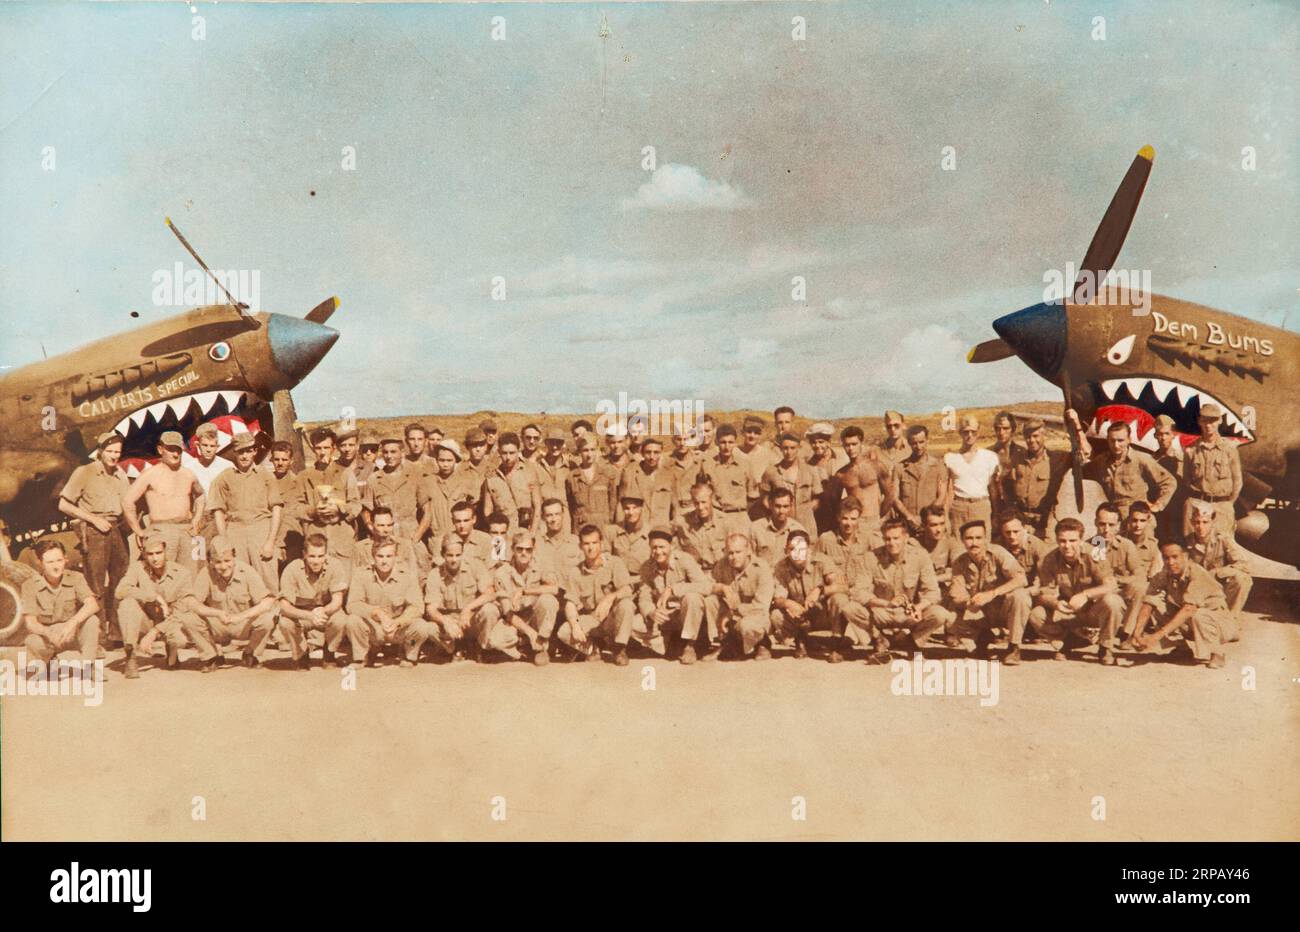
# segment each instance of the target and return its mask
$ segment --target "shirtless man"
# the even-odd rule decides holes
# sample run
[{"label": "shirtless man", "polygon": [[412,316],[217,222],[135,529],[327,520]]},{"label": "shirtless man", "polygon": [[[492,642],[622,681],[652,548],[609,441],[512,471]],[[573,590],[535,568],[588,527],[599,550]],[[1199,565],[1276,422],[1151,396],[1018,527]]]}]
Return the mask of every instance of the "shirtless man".
[{"label": "shirtless man", "polygon": [[168,559],[191,571],[201,559],[206,559],[206,552],[195,555],[193,539],[198,537],[204,514],[205,493],[195,474],[182,465],[183,438],[177,431],[165,431],[156,447],[161,461],[146,468],[131,485],[123,500],[123,515],[139,546],[143,547],[144,533],[137,511],[137,503],[143,496],[149,513],[149,529],[162,537],[166,545]]},{"label": "shirtless man", "polygon": [[845,497],[855,499],[861,508],[859,532],[873,549],[884,543],[880,533],[881,516],[889,513],[894,506],[896,497],[890,464],[880,458],[878,448],[865,446],[863,430],[856,426],[850,426],[841,431],[841,443],[849,462],[835,473],[835,478]]}]

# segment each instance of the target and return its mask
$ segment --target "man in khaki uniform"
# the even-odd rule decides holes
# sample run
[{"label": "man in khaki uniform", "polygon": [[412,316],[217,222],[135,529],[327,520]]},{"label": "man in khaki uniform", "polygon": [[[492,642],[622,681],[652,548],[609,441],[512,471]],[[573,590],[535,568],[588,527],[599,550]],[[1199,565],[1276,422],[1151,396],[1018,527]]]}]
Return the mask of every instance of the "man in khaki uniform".
[{"label": "man in khaki uniform", "polygon": [[750,482],[747,467],[735,457],[736,431],[731,424],[722,424],[716,430],[717,459],[703,459],[699,476],[707,480],[713,488],[715,510],[719,515],[719,519],[729,533],[746,533],[748,528],[748,509]]},{"label": "man in khaki uniform", "polygon": [[1201,504],[1192,513],[1192,533],[1185,543],[1185,551],[1188,558],[1209,572],[1224,590],[1229,611],[1239,623],[1241,612],[1253,586],[1253,580],[1248,571],[1247,552],[1216,524],[1216,511],[1211,505]]},{"label": "man in khaki uniform", "polygon": [[465,557],[465,549],[459,536],[451,535],[442,540],[439,565],[430,574],[424,588],[425,617],[436,626],[438,643],[452,656],[456,656],[455,643],[474,636],[497,625],[501,618],[491,575],[484,564]]},{"label": "man in khaki uniform", "polygon": [[105,628],[101,633],[102,640],[118,625],[115,592],[117,585],[127,571],[129,554],[122,502],[131,484],[118,465],[123,449],[123,438],[114,431],[99,435],[96,461],[76,467],[60,493],[58,508],[63,514],[78,520],[84,575],[101,608],[100,614]]},{"label": "man in khaki uniform", "polygon": [[299,474],[299,498],[297,509],[302,517],[302,530],[304,537],[313,533],[323,534],[329,543],[329,555],[332,562],[342,564],[342,569],[350,577],[350,565],[356,537],[356,524],[363,507],[354,475],[334,462],[335,436],[329,428],[318,428],[309,435],[315,461]]},{"label": "man in khaki uniform", "polygon": [[921,510],[929,506],[943,506],[947,496],[948,470],[942,462],[928,452],[928,429],[923,425],[915,425],[907,430],[907,455],[895,464],[895,480],[898,490],[894,511],[905,521],[912,535],[919,536],[922,528]]},{"label": "man in khaki uniform", "polygon": [[[673,531],[666,526],[660,525],[650,531],[650,559],[643,563],[639,576],[638,606],[640,611],[633,624],[633,633],[637,640],[661,655],[667,654],[667,635],[675,633],[682,646],[679,658],[684,665],[694,663],[696,658],[695,646],[705,614],[704,598],[712,588],[712,578],[689,553],[673,548]],[[717,637],[716,629],[708,632],[710,642]]]},{"label": "man in khaki uniform", "polygon": [[24,643],[27,653],[45,664],[64,651],[76,648],[83,664],[96,661],[99,645],[99,605],[83,574],[67,569],[66,550],[58,541],[39,541],[34,548],[40,572],[23,583],[20,595],[27,634]]},{"label": "man in khaki uniform", "polygon": [[261,663],[267,639],[275,623],[276,600],[258,572],[236,559],[234,545],[220,534],[208,545],[208,562],[196,571],[191,587],[187,613],[182,620],[182,627],[198,650],[202,673],[212,672],[222,663],[222,655],[216,645],[225,646],[236,640],[246,641],[241,658],[246,667],[255,668]]},{"label": "man in khaki uniform", "polygon": [[788,535],[797,530],[807,531],[806,527],[791,517],[794,505],[794,493],[787,487],[775,486],[768,495],[768,506],[765,510],[766,516],[750,522],[749,537],[753,555],[771,567],[784,558]]},{"label": "man in khaki uniform", "polygon": [[1023,424],[1024,448],[1012,459],[1007,487],[1008,496],[1007,507],[1017,512],[1020,518],[1036,536],[1042,537],[1053,530],[1051,520],[1062,482],[1071,469],[1071,453],[1064,451],[1049,451],[1046,446],[1046,429],[1042,420],[1032,419]]},{"label": "man in khaki uniform", "polygon": [[1124,526],[1124,536],[1133,543],[1138,555],[1143,575],[1149,579],[1162,568],[1159,543],[1154,530],[1153,518],[1149,506],[1142,502],[1136,502],[1131,505]]},{"label": "man in khaki uniform", "polygon": [[641,445],[639,462],[632,464],[623,470],[619,483],[618,494],[620,501],[627,497],[634,497],[643,501],[643,514],[650,525],[670,523],[675,513],[675,482],[670,470],[661,467],[662,443],[658,438],[646,438]]},{"label": "man in khaki uniform", "polygon": [[130,486],[122,502],[123,515],[140,545],[143,540],[143,530],[137,514],[137,503],[143,496],[149,513],[148,528],[166,541],[168,558],[189,569],[195,567],[195,539],[199,535],[204,516],[204,490],[193,472],[181,465],[183,439],[177,431],[166,431],[161,434],[157,448],[159,462],[145,468]]},{"label": "man in khaki uniform", "polygon": [[[786,537],[784,557],[776,563],[773,571],[774,593],[770,618],[773,637],[777,640],[793,640],[795,644],[795,657],[801,659],[807,656],[807,638],[810,630],[835,630],[836,626],[829,607],[827,593],[834,583],[833,574],[822,559],[812,553],[810,533],[802,529],[795,529]],[[845,646],[837,642],[830,646],[838,651]]]},{"label": "man in khaki uniform", "polygon": [[569,505],[573,523],[577,528],[589,523],[601,527],[614,523],[614,516],[617,511],[617,490],[621,475],[620,471],[603,459],[597,460],[597,452],[594,438],[588,436],[580,439],[577,443],[578,462],[567,477],[567,488]]},{"label": "man in khaki uniform", "polygon": [[629,467],[634,461],[628,450],[629,443],[625,426],[621,424],[611,424],[605,431],[605,443],[606,449],[603,461],[618,473],[621,480],[623,470]]},{"label": "man in khaki uniform", "polygon": [[376,470],[369,481],[368,496],[365,506],[372,519],[374,507],[387,507],[393,514],[395,521],[395,536],[418,546],[417,532],[419,528],[419,491],[427,476],[432,464],[423,459],[412,461],[409,457],[403,458],[403,445],[395,438],[383,438],[381,444],[382,468]]},{"label": "man in khaki uniform", "polygon": [[274,441],[270,453],[272,475],[283,503],[277,541],[277,563],[281,572],[288,563],[300,556],[303,547],[302,532],[303,511],[301,502],[302,492],[298,474],[292,470],[293,450],[288,441]]},{"label": "man in khaki uniform", "polygon": [[208,510],[214,520],[218,534],[225,537],[235,549],[236,558],[259,572],[269,591],[278,591],[277,544],[284,503],[279,486],[270,472],[254,468],[256,445],[252,434],[245,433],[237,436],[232,443],[235,463],[234,468],[223,471],[213,482],[208,495]]},{"label": "man in khaki uniform", "polygon": [[557,633],[558,639],[585,659],[600,658],[592,643],[593,639],[607,642],[613,649],[612,663],[617,666],[627,666],[628,660],[627,649],[636,618],[632,579],[624,562],[617,557],[603,553],[603,542],[600,530],[593,525],[585,525],[579,532],[582,560],[575,566],[568,567],[562,577],[564,593],[564,621]]},{"label": "man in khaki uniform", "polygon": [[1099,627],[1100,662],[1104,665],[1114,665],[1115,636],[1124,614],[1124,604],[1110,566],[1104,559],[1094,556],[1083,540],[1084,530],[1082,523],[1075,518],[1064,518],[1056,526],[1057,548],[1044,557],[1040,567],[1040,589],[1029,617],[1029,625],[1039,637],[1060,643],[1053,659],[1064,660],[1071,642],[1087,644],[1090,640],[1081,633],[1084,628]]},{"label": "man in khaki uniform", "polygon": [[539,524],[541,499],[535,472],[530,465],[520,460],[519,438],[513,433],[508,432],[501,435],[498,445],[501,459],[500,465],[485,481],[483,509],[489,514],[495,511],[506,515],[510,522],[510,530],[522,529],[534,532]]},{"label": "man in khaki uniform", "polygon": [[542,435],[540,427],[534,423],[529,423],[522,428],[520,432],[521,445],[520,450],[520,462],[530,465],[535,464],[542,454]]},{"label": "man in khaki uniform", "polygon": [[[427,440],[427,432],[422,425],[415,423],[406,424],[403,430],[404,449],[402,450],[401,463],[415,477],[417,481],[427,473],[433,464],[429,451]],[[381,457],[384,453],[382,440],[381,442]]]},{"label": "man in khaki uniform", "polygon": [[837,451],[833,448],[834,426],[826,422],[819,422],[812,425],[806,435],[812,453],[805,460],[817,477],[822,487],[815,510],[816,528],[808,528],[814,537],[834,528],[837,520],[838,496],[842,491],[834,477],[836,473],[847,461],[842,451]]},{"label": "man in khaki uniform", "polygon": [[918,542],[929,556],[941,591],[946,600],[953,576],[953,564],[957,558],[966,552],[962,542],[949,533],[949,520],[942,507],[938,505],[924,507],[920,514],[922,527]]},{"label": "man in khaki uniform", "polygon": [[437,634],[434,625],[424,620],[424,602],[417,577],[398,564],[396,542],[388,541],[377,545],[373,551],[373,566],[353,568],[347,595],[344,628],[351,647],[353,667],[377,665],[374,651],[389,647],[400,650],[399,667],[410,668],[418,663],[420,651],[425,642]]},{"label": "man in khaki uniform", "polygon": [[[793,434],[787,433],[778,436],[780,460],[764,469],[757,487],[765,502],[769,501],[773,491],[779,488],[788,489],[792,494],[792,516],[797,523],[806,529],[815,529],[816,519],[815,511],[822,492],[822,484],[816,472],[799,457],[801,447],[799,439]],[[781,559],[782,548],[771,562]]]},{"label": "man in khaki uniform", "polygon": [[1173,476],[1153,461],[1150,455],[1131,446],[1128,423],[1112,423],[1107,431],[1107,449],[1097,457],[1093,457],[1082,430],[1077,431],[1085,463],[1084,476],[1100,483],[1107,499],[1125,512],[1134,501],[1145,501],[1156,515],[1162,511],[1175,491],[1176,483]]},{"label": "man in khaki uniform", "polygon": [[566,435],[564,431],[553,427],[545,436],[544,451],[534,459],[532,464],[534,468],[541,500],[554,499],[559,501],[563,510],[563,530],[569,533],[574,527],[568,503],[568,494],[570,469],[565,452]]},{"label": "man in khaki uniform", "polygon": [[753,415],[744,417],[742,424],[738,442],[733,454],[735,459],[746,467],[749,500],[748,515],[751,519],[761,517],[763,505],[763,496],[759,487],[766,469],[781,459],[779,448],[761,440],[766,426],[762,418]]},{"label": "man in khaki uniform", "polygon": [[[726,558],[714,567],[712,574],[714,583],[705,601],[706,618],[717,619],[709,625],[711,631],[716,625],[723,643],[731,640],[742,658],[770,659],[770,650],[764,643],[771,626],[770,613],[775,590],[771,567],[751,554],[748,536],[734,532],[726,538]],[[710,651],[702,659],[707,661],[718,657],[717,652]]]},{"label": "man in khaki uniform", "polygon": [[1199,411],[1198,420],[1202,436],[1184,451],[1184,469],[1183,484],[1186,497],[1183,513],[1183,534],[1185,539],[1193,533],[1192,518],[1197,501],[1211,505],[1216,513],[1216,524],[1224,534],[1235,539],[1235,517],[1234,504],[1243,487],[1243,479],[1237,443],[1219,435],[1219,425],[1224,413],[1217,405],[1207,404]]},{"label": "man in khaki uniform", "polygon": [[137,650],[141,641],[141,635],[155,630],[164,637],[166,646],[166,669],[174,669],[178,663],[178,651],[186,642],[182,623],[187,613],[185,606],[193,583],[192,574],[179,564],[167,559],[165,539],[157,535],[147,533],[139,560],[133,562],[116,587],[115,595],[118,603],[118,617],[125,653],[124,673],[126,678],[139,677]]},{"label": "man in khaki uniform", "polygon": [[1104,503],[1097,508],[1095,518],[1096,535],[1090,543],[1095,553],[1099,552],[1110,568],[1125,607],[1122,631],[1127,632],[1135,629],[1137,615],[1148,588],[1149,568],[1133,543],[1120,534],[1121,514],[1118,508],[1110,503]]},{"label": "man in khaki uniform", "polygon": [[1053,548],[1035,535],[1014,512],[1007,512],[996,523],[999,529],[993,541],[1008,552],[1021,567],[1026,576],[1028,592],[1032,598],[1039,593],[1039,571],[1043,559]]},{"label": "man in khaki uniform", "polygon": [[726,528],[713,509],[714,491],[712,485],[702,477],[691,488],[693,508],[682,515],[675,526],[675,534],[678,547],[693,558],[706,573],[711,571],[713,566],[722,560],[725,552]]},{"label": "man in khaki uniform", "polygon": [[987,651],[992,641],[992,628],[999,627],[1008,631],[1008,651],[1001,661],[1009,666],[1021,663],[1020,649],[1031,608],[1031,600],[1023,568],[1005,549],[988,541],[984,521],[975,519],[967,522],[960,530],[965,552],[953,562],[949,600],[958,617],[949,627],[948,646],[962,648],[966,637],[974,639],[978,650]]},{"label": "man in khaki uniform", "polygon": [[497,568],[494,575],[494,585],[501,614],[505,621],[528,637],[533,651],[533,664],[540,666],[549,663],[550,638],[554,630],[560,607],[558,597],[560,589],[558,577],[535,564],[535,538],[527,531],[516,531],[512,539],[511,560]]},{"label": "man in khaki uniform", "polygon": [[702,461],[697,451],[692,445],[694,428],[679,423],[674,427],[672,438],[673,449],[661,466],[669,471],[674,487],[674,513],[679,519],[692,508],[691,490],[698,477]]},{"label": "man in khaki uniform", "polygon": [[460,449],[454,440],[444,438],[434,447],[433,454],[435,468],[427,473],[416,488],[416,502],[420,517],[414,537],[421,550],[424,541],[439,541],[452,531],[451,509],[457,503],[464,500],[477,501],[478,495],[473,476],[459,471],[458,467],[461,460]]},{"label": "man in khaki uniform", "polygon": [[1157,449],[1152,458],[1175,478],[1177,487],[1167,506],[1158,516],[1159,536],[1166,540],[1181,537],[1186,491],[1184,476],[1184,457],[1182,444],[1173,419],[1167,415],[1163,414],[1156,417],[1154,431]]},{"label": "man in khaki uniform", "polygon": [[464,475],[466,486],[474,488],[474,501],[476,508],[476,518],[481,520],[487,516],[481,513],[481,499],[483,487],[493,467],[487,457],[488,447],[486,438],[482,431],[477,428],[472,428],[466,432],[465,441],[466,457],[457,470]]},{"label": "man in khaki uniform", "polygon": [[347,563],[345,581],[350,581],[351,568],[374,566],[374,549],[385,543],[394,543],[396,547],[395,561],[397,566],[420,579],[429,565],[426,549],[417,548],[408,540],[397,538],[395,531],[395,520],[390,509],[385,506],[377,506],[371,514],[371,532],[369,537],[354,542],[353,550]]},{"label": "man in khaki uniform", "polygon": [[875,552],[876,562],[867,586],[871,588],[861,596],[851,592],[851,600],[865,605],[870,612],[872,641],[876,643],[878,656],[883,651],[887,656],[886,631],[906,631],[911,643],[907,645],[909,653],[920,652],[928,637],[953,622],[955,616],[940,604],[941,595],[932,565],[923,549],[912,545],[905,523],[900,519],[889,519],[881,526],[885,544]]},{"label": "man in khaki uniform", "polygon": [[539,566],[550,571],[562,580],[583,558],[578,535],[567,532],[565,528],[566,515],[561,502],[553,497],[542,502],[542,533],[537,536],[534,560]]},{"label": "man in khaki uniform", "polygon": [[1017,462],[1022,460],[1026,453],[1026,448],[1015,441],[1016,417],[1007,411],[1001,411],[995,415],[993,423],[995,442],[988,448],[998,456],[1000,469],[999,474],[1002,480],[1002,486],[999,490],[999,500],[1005,503],[1011,494],[1012,476],[1012,469]]},{"label": "man in khaki uniform", "polygon": [[486,531],[475,528],[476,518],[474,506],[467,502],[462,502],[452,506],[452,531],[437,541],[430,540],[430,550],[433,565],[437,566],[441,564],[443,548],[446,542],[454,537],[461,543],[463,555],[461,559],[481,564],[484,568],[490,568],[493,563],[493,537]]},{"label": "man in khaki uniform", "polygon": [[1189,559],[1179,543],[1171,541],[1163,544],[1161,550],[1165,568],[1152,579],[1145,602],[1139,614],[1138,631],[1143,633],[1153,618],[1159,627],[1149,634],[1139,633],[1127,647],[1144,652],[1164,638],[1178,629],[1191,636],[1185,641],[1196,659],[1207,662],[1208,669],[1220,669],[1227,663],[1223,644],[1239,639],[1239,627],[1237,621],[1228,609],[1224,592],[1209,572]]},{"label": "man in khaki uniform", "polygon": [[376,468],[379,457],[379,441],[377,435],[366,433],[359,438],[358,455],[351,465],[344,467],[352,471],[357,487],[360,498],[364,501],[368,495],[368,483]]},{"label": "man in khaki uniform", "polygon": [[309,633],[317,630],[323,634],[322,664],[329,664],[339,650],[345,631],[346,616],[343,610],[344,599],[350,580],[344,573],[344,567],[329,559],[327,539],[322,535],[313,533],[304,543],[303,557],[290,562],[281,578],[279,588],[280,626],[289,644],[293,658],[300,669],[311,669]]},{"label": "man in khaki uniform", "polygon": [[901,413],[893,410],[884,413],[885,438],[877,445],[882,459],[892,467],[896,467],[912,457],[913,451],[910,441],[914,428],[905,429],[905,419]]},{"label": "man in khaki uniform", "polygon": [[630,572],[639,574],[641,566],[650,556],[649,540],[648,536],[650,527],[643,514],[643,503],[640,497],[628,495],[621,500],[622,520],[620,524],[607,526],[604,530],[607,551],[623,560]]}]

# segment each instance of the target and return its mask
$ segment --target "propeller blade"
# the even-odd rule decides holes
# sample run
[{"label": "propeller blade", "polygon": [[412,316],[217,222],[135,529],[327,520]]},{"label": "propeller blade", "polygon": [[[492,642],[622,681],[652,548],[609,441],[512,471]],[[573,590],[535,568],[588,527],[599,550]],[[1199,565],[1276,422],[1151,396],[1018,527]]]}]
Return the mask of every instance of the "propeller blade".
[{"label": "propeller blade", "polygon": [[287,390],[275,391],[272,400],[272,409],[275,441],[288,441],[293,449],[293,468],[300,471],[305,465],[306,459],[304,451],[303,430],[297,419],[296,411],[291,393]]},{"label": "propeller blade", "polygon": [[1117,259],[1135,214],[1153,165],[1154,149],[1148,145],[1139,150],[1115,194],[1093,237],[1080,268],[1080,274],[1073,291],[1073,303],[1089,303],[1096,294]]},{"label": "propeller blade", "polygon": [[[1067,425],[1067,432],[1069,436],[1071,448],[1071,470],[1075,500],[1075,511],[1081,513],[1084,507],[1084,493],[1082,468],[1078,438],[1073,428]],[[1072,390],[1069,372],[1062,368],[1062,384],[1064,400],[1064,408],[1067,413],[1072,407]]]},{"label": "propeller blade", "polygon": [[983,363],[996,361],[1010,357],[1014,355],[1014,350],[1001,338],[985,341],[972,348],[969,352],[967,358],[968,363]]},{"label": "propeller blade", "polygon": [[340,302],[338,296],[332,296],[319,304],[309,312],[305,317],[306,320],[319,324],[324,324],[335,311],[338,307]]}]

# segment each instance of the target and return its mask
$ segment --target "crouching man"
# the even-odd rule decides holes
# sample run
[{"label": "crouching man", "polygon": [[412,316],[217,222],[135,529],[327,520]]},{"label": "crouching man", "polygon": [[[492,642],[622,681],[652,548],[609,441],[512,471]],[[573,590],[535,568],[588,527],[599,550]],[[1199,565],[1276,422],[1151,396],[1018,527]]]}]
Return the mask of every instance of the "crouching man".
[{"label": "crouching man", "polygon": [[979,651],[986,652],[993,641],[992,628],[1001,628],[1007,630],[1008,648],[1002,662],[1011,666],[1021,663],[1020,649],[1031,608],[1027,577],[1021,564],[1001,546],[987,542],[987,530],[981,520],[964,523],[959,530],[965,551],[953,563],[949,599],[958,616],[949,628],[948,646],[964,649],[964,638],[973,638]]},{"label": "crouching man", "polygon": [[[595,525],[586,525],[580,529],[578,537],[583,560],[568,570],[564,585],[565,598],[564,607],[565,620],[557,632],[558,639],[584,659],[600,657],[594,642],[603,641],[613,648],[612,663],[625,667],[628,663],[627,649],[636,616],[631,577],[625,563],[619,557],[603,553],[603,535]],[[650,532],[651,552],[656,543],[672,539],[668,528],[656,528]]]},{"label": "crouching man", "polygon": [[794,529],[786,537],[785,556],[773,567],[774,595],[770,617],[773,636],[782,640],[793,638],[795,645],[795,658],[807,657],[807,636],[811,630],[835,630],[835,623],[828,605],[828,590],[833,584],[834,576],[828,565],[815,555],[810,558],[811,541],[808,533],[802,529]]},{"label": "crouching man", "polygon": [[483,632],[497,626],[500,620],[500,611],[495,601],[496,595],[491,576],[486,567],[465,555],[465,543],[453,532],[442,539],[438,561],[426,582],[424,594],[425,618],[436,627],[435,638],[439,646],[452,657],[456,657],[456,642],[472,637],[477,644]]},{"label": "crouching man", "polygon": [[705,597],[712,588],[712,579],[690,553],[674,547],[674,534],[662,524],[650,532],[650,558],[642,565],[638,598],[640,613],[634,621],[634,637],[657,653],[666,654],[669,634],[674,632],[682,645],[679,660],[686,665],[696,661],[695,643],[705,616]]},{"label": "crouching man", "polygon": [[275,619],[275,601],[258,571],[236,559],[234,546],[224,535],[217,535],[208,546],[208,561],[197,570],[192,584],[188,606],[191,611],[182,619],[182,628],[198,650],[202,673],[213,672],[223,660],[220,648],[237,640],[246,641],[242,656],[243,665],[252,668],[259,666]]},{"label": "crouching man", "polygon": [[126,678],[139,678],[137,651],[141,646],[141,635],[149,635],[147,644],[152,642],[154,636],[161,635],[166,643],[166,669],[174,669],[178,664],[178,650],[186,641],[182,622],[188,613],[182,603],[188,598],[193,582],[190,572],[178,563],[167,559],[167,540],[161,536],[150,532],[145,535],[140,559],[132,563],[116,587],[118,621],[125,651],[124,674]]},{"label": "crouching man", "polygon": [[34,547],[41,574],[23,583],[21,594],[26,631],[25,647],[28,654],[46,663],[64,651],[77,648],[84,664],[96,661],[99,645],[99,604],[82,573],[66,569],[67,560],[64,546],[56,541],[41,541]]},{"label": "crouching man", "polygon": [[353,571],[348,590],[344,627],[352,652],[352,666],[375,666],[375,654],[382,647],[401,648],[399,666],[409,668],[417,664],[421,647],[436,631],[434,625],[422,619],[424,604],[417,576],[397,563],[397,541],[390,539],[375,546],[372,551],[373,565],[366,567],[358,567]]},{"label": "crouching man", "polygon": [[[1227,663],[1223,645],[1238,638],[1239,630],[1235,616],[1231,612],[1223,589],[1210,572],[1191,560],[1178,542],[1167,542],[1160,547],[1165,568],[1151,579],[1146,598],[1138,616],[1138,634],[1123,646],[1138,650],[1147,650],[1175,631],[1183,631],[1195,659],[1208,662],[1209,669],[1220,669]],[[1149,634],[1141,634],[1152,619],[1159,627]]]},{"label": "crouching man", "polygon": [[1043,558],[1039,575],[1041,587],[1028,622],[1038,636],[1060,644],[1053,658],[1059,660],[1066,660],[1066,652],[1071,645],[1087,646],[1091,641],[1083,631],[1094,627],[1099,628],[1100,661],[1104,665],[1115,665],[1114,639],[1124,614],[1124,603],[1109,563],[1083,546],[1083,525],[1078,519],[1066,518],[1058,522],[1055,530],[1058,547]]},{"label": "crouching man", "polygon": [[[553,633],[559,611],[559,584],[553,574],[538,567],[534,561],[535,537],[527,531],[516,531],[512,541],[510,561],[496,568],[494,585],[501,614],[510,628],[526,636],[533,651],[533,663],[540,666],[549,663],[550,638]],[[487,644],[518,660],[517,634],[512,641],[504,632],[499,636],[507,647],[496,647],[495,643]]]},{"label": "crouching man", "polygon": [[[705,602],[706,616],[714,618],[723,643],[733,642],[741,658],[752,656],[756,659],[768,659],[772,655],[764,643],[771,625],[770,612],[775,590],[772,569],[752,555],[748,536],[739,532],[727,535],[725,557],[713,570],[714,584]],[[711,651],[701,659],[707,660],[716,659],[718,652]]]},{"label": "crouching man", "polygon": [[349,582],[341,562],[329,557],[329,540],[322,534],[313,533],[305,540],[303,557],[289,563],[280,579],[280,627],[290,645],[293,658],[299,669],[311,669],[309,633],[315,631],[323,633],[322,663],[328,664],[339,649],[345,631],[344,598]]},{"label": "crouching man", "polygon": [[923,643],[936,631],[940,632],[954,620],[954,615],[940,605],[940,591],[934,568],[925,549],[911,542],[904,522],[900,519],[889,519],[882,526],[884,545],[875,552],[877,558],[870,582],[872,590],[865,600],[871,619],[878,663],[882,653],[888,654],[888,632],[903,631],[909,636],[908,652],[919,652]]}]

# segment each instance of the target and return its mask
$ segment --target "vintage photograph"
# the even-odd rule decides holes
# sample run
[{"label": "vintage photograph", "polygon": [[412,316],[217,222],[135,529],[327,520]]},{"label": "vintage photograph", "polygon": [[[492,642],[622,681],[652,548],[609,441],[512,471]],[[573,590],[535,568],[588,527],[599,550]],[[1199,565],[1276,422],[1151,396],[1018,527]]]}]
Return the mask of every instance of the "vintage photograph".
[{"label": "vintage photograph", "polygon": [[[0,792],[4,841],[1296,841],[1300,828],[1300,168],[1296,161],[1298,8],[1291,2],[1056,0],[965,2],[432,3],[30,2],[0,4]],[[49,896],[79,896],[76,863]]]}]

